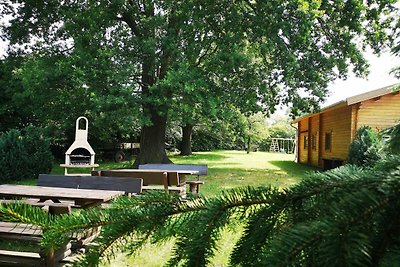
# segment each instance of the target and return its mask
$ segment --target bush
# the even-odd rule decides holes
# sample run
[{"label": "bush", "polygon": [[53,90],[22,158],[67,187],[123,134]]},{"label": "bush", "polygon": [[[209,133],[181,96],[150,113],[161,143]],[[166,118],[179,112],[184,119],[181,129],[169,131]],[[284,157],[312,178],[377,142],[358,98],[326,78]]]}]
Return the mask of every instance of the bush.
[{"label": "bush", "polygon": [[43,129],[32,127],[34,126],[29,126],[22,132],[15,129],[10,130],[0,136],[0,168],[1,170],[0,181],[29,179],[37,177],[39,173],[47,173],[51,171],[53,159],[50,149],[50,145],[49,140],[45,137]]},{"label": "bush", "polygon": [[398,123],[398,124],[392,127],[386,129],[381,132],[381,134],[386,141],[385,146],[384,148],[387,153],[392,154],[399,154],[400,156],[400,123]]},{"label": "bush", "polygon": [[348,162],[355,165],[359,166],[370,167],[374,166],[381,157],[379,152],[380,148],[380,141],[377,134],[368,126],[361,126],[357,131],[357,135],[349,147],[349,156]]}]

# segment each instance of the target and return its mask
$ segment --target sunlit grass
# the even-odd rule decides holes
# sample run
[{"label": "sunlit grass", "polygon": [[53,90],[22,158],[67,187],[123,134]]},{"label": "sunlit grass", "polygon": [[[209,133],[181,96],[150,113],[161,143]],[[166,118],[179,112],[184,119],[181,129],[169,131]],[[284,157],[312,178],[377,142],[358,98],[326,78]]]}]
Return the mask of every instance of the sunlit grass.
[{"label": "sunlit grass", "polygon": [[215,151],[213,152],[198,152],[191,156],[183,157],[175,156],[170,158],[176,163],[184,163],[207,164],[209,168],[209,174],[201,179],[207,182],[201,187],[201,193],[205,195],[213,195],[217,194],[223,190],[243,186],[247,186],[272,185],[281,188],[288,187],[297,183],[305,172],[314,170],[313,168],[295,163],[293,154],[274,153],[262,152],[253,152],[249,154],[243,151]]},{"label": "sunlit grass", "polygon": [[[294,162],[294,155],[290,154],[259,152],[253,152],[249,154],[242,151],[214,151],[212,152],[198,152],[193,155],[184,157],[178,156],[171,156],[170,159],[175,163],[186,164],[207,164],[209,168],[209,172],[207,176],[200,178],[206,182],[201,189],[201,194],[207,196],[216,195],[225,190],[236,187],[247,186],[272,185],[281,188],[288,187],[299,182],[306,172],[316,170],[307,166],[298,164]],[[128,256],[120,255],[111,263],[106,267],[139,266],[163,266],[168,260],[171,254],[173,243],[172,241],[162,245],[153,245],[147,244],[144,249],[132,256]],[[209,266],[218,267],[228,265],[229,256],[233,248],[234,241],[240,237],[240,227],[238,226],[234,231],[224,230],[221,238],[220,247]]]},{"label": "sunlit grass", "polygon": [[[224,190],[244,186],[249,186],[272,185],[281,188],[289,187],[299,182],[307,171],[311,171],[316,170],[311,167],[295,163],[293,154],[272,153],[264,152],[253,152],[249,154],[243,151],[213,151],[211,152],[197,152],[190,156],[185,156],[171,155],[170,158],[174,163],[186,164],[207,164],[209,168],[209,174],[200,178],[206,182],[201,188],[201,194],[207,196],[217,195]],[[160,245],[146,244],[143,249],[133,255],[126,255],[120,254],[109,265],[103,265],[109,267],[136,266],[162,266],[167,262],[171,255],[174,242],[172,240]],[[233,248],[234,241],[240,237],[240,227],[238,226],[234,231],[224,230],[221,238],[220,247],[212,261],[210,266],[227,266],[228,262],[229,256]],[[132,166],[133,161],[120,163],[110,162],[101,162],[99,169],[109,169],[128,168]],[[60,167],[59,164],[55,164],[52,170],[51,174],[64,174],[64,168]],[[90,173],[90,169],[84,168],[69,169],[69,173]],[[37,179],[18,181],[13,183],[23,184],[36,185]],[[195,177],[188,177],[188,179],[195,179]]]}]

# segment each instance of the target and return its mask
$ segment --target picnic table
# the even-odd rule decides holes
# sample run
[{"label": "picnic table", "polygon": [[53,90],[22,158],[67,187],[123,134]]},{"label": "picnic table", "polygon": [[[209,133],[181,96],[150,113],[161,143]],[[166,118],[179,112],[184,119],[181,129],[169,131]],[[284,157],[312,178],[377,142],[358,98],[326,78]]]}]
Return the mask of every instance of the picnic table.
[{"label": "picnic table", "polygon": [[142,164],[144,165],[139,165],[139,169],[142,170],[154,170],[171,171],[188,172],[185,174],[190,175],[197,175],[197,181],[191,180],[186,181],[186,185],[188,183],[190,192],[195,193],[199,193],[200,187],[200,185],[204,184],[204,181],[200,181],[200,176],[203,176],[208,174],[208,165],[204,164]]},{"label": "picnic table", "polygon": [[166,172],[177,173],[181,175],[196,175],[200,172],[196,170],[183,170],[159,169],[115,169],[110,171],[118,172],[119,170],[119,172],[144,173],[142,172],[151,173],[159,172],[161,171]]},{"label": "picnic table", "polygon": [[[92,175],[96,176],[123,177],[134,177],[143,179],[143,190],[154,190],[163,189],[167,192],[176,192],[185,198],[186,194],[186,175],[197,175],[199,171],[195,170],[161,170],[133,169],[115,169],[113,170],[100,170],[92,171]],[[160,187],[161,184],[164,187]]]},{"label": "picnic table", "polygon": [[[12,203],[15,199],[25,198],[20,201],[37,206],[46,206],[60,208],[67,207],[69,212],[72,205],[68,202],[73,202],[75,207],[82,208],[87,208],[99,206],[104,203],[124,194],[124,191],[97,190],[91,189],[65,188],[56,187],[38,186],[18,185],[4,184],[0,186],[0,199],[5,199],[5,204],[10,198]],[[60,248],[56,251],[51,250],[47,256],[40,253],[31,253],[15,251],[0,251],[0,264],[23,266],[56,266],[58,262],[71,255],[72,242],[68,242],[64,247]],[[2,239],[6,237],[12,239],[38,242],[41,238],[42,233],[41,229],[36,226],[5,222],[0,222],[0,235]],[[79,246],[87,245],[99,233],[97,228],[85,235],[80,237],[73,243]],[[62,204],[61,201],[69,201]],[[50,208],[49,212],[54,214]]]},{"label": "picnic table", "polygon": [[82,189],[68,188],[36,186],[4,184],[0,186],[0,198],[6,199],[27,198],[33,198],[38,199],[38,204],[50,200],[55,203],[61,203],[61,200],[73,201],[76,207],[87,208],[101,205],[102,203],[107,202],[126,193],[123,191],[95,190],[91,189]]}]

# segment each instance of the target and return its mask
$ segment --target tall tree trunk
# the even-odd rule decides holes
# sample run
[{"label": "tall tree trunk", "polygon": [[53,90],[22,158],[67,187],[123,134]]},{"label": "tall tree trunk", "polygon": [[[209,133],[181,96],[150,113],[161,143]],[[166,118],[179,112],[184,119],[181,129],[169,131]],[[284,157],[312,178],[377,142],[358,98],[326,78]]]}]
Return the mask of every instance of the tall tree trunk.
[{"label": "tall tree trunk", "polygon": [[182,139],[181,151],[180,155],[191,155],[192,153],[191,144],[193,128],[194,126],[190,124],[186,124],[183,128],[182,126],[182,134],[183,132]]},{"label": "tall tree trunk", "polygon": [[167,120],[167,115],[160,116],[156,112],[152,112],[151,119],[153,125],[149,126],[143,126],[142,129],[140,144],[140,151],[138,156],[135,161],[134,165],[136,168],[139,164],[156,163],[171,163],[166,153],[165,146],[165,139]]},{"label": "tall tree trunk", "polygon": [[247,153],[248,155],[251,151],[251,137],[249,134],[247,141]]},{"label": "tall tree trunk", "polygon": [[[136,167],[140,164],[155,163],[171,163],[167,155],[165,148],[166,132],[169,104],[168,100],[163,104],[157,103],[161,96],[161,102],[172,98],[172,94],[171,90],[152,92],[149,88],[158,81],[163,80],[166,76],[172,59],[169,46],[170,42],[165,42],[161,48],[161,54],[158,50],[160,49],[155,45],[156,35],[156,28],[149,26],[149,29],[143,29],[143,36],[152,42],[153,46],[146,47],[143,54],[142,69],[142,87],[143,107],[143,112],[145,116],[149,116],[151,121],[152,125],[148,126],[143,126],[141,133],[140,151],[133,166]],[[145,15],[150,18],[155,16],[155,4],[151,2],[145,5]],[[167,25],[167,32],[174,31],[173,21],[169,21],[169,25]],[[159,62],[155,59],[160,55]],[[174,32],[175,35],[179,33]]]},{"label": "tall tree trunk", "polygon": [[[165,148],[165,140],[168,112],[168,105],[163,105],[159,106],[152,103],[143,104],[143,112],[145,116],[149,116],[152,124],[143,126],[141,132],[140,151],[135,161],[134,165],[135,169],[139,164],[156,163],[171,163],[167,155]],[[149,90],[150,86],[154,84],[155,80],[154,71],[155,68],[154,55],[146,56],[142,67],[142,91],[143,99],[149,100],[153,100],[160,96],[155,95]],[[163,72],[160,78],[162,79],[164,74]]]},{"label": "tall tree trunk", "polygon": [[248,132],[247,147],[247,153],[248,155],[251,151],[251,135],[252,125],[250,119],[250,117],[247,118],[248,124]]}]

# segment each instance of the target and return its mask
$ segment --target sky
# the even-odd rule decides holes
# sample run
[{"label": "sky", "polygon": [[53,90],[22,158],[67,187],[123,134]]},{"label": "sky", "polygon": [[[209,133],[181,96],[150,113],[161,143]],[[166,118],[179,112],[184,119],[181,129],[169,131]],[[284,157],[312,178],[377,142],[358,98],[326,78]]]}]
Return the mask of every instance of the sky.
[{"label": "sky", "polygon": [[375,55],[370,51],[364,52],[364,54],[370,65],[370,74],[365,78],[356,78],[354,74],[349,74],[347,80],[342,80],[338,79],[331,83],[328,88],[331,93],[326,102],[322,106],[330,105],[339,101],[344,100],[349,97],[397,83],[400,83],[400,80],[389,74],[390,70],[400,65],[400,57],[396,57],[388,52],[384,53],[379,57]]}]

